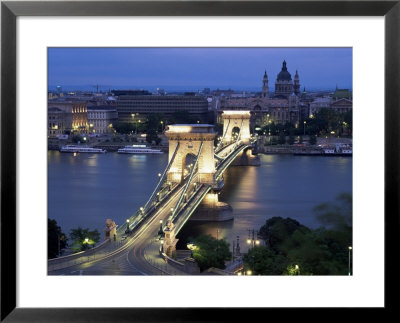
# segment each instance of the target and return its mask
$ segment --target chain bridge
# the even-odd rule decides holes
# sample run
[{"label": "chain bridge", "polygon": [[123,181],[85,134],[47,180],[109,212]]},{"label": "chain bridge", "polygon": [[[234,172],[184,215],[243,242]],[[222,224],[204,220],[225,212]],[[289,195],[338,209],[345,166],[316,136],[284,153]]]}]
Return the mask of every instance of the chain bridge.
[{"label": "chain bridge", "polygon": [[[218,201],[218,192],[223,188],[224,182],[223,174],[228,167],[241,157],[251,157],[251,149],[256,141],[250,134],[250,111],[224,111],[222,115],[223,121],[223,132],[221,137],[217,138],[213,125],[203,124],[176,124],[168,126],[165,133],[169,141],[169,154],[168,163],[163,172],[158,174],[159,178],[158,182],[148,199],[138,211],[127,219],[125,223],[112,229],[109,233],[109,239],[98,248],[97,259],[87,258],[91,265],[84,261],[71,261],[71,259],[49,261],[49,274],[66,274],[65,268],[72,266],[81,266],[85,263],[85,268],[95,265],[100,269],[101,263],[108,262],[112,259],[122,259],[121,255],[126,254],[126,258],[132,267],[142,274],[154,274],[155,272],[150,264],[157,261],[154,257],[169,259],[176,248],[177,238],[178,233],[204,199]],[[154,244],[157,234],[162,237],[155,248]],[[120,241],[115,248],[115,241]],[[86,256],[82,254],[78,259]]]}]

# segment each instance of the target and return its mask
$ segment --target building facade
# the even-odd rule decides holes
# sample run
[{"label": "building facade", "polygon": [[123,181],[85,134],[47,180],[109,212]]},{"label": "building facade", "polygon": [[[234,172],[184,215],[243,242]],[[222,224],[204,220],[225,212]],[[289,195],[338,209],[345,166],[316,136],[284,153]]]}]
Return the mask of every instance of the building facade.
[{"label": "building facade", "polygon": [[138,119],[142,121],[145,120],[148,115],[152,113],[157,113],[162,114],[167,118],[176,112],[186,111],[194,118],[198,119],[199,122],[204,122],[207,120],[208,112],[208,102],[206,98],[201,96],[187,95],[178,96],[178,95],[171,96],[139,95],[132,96],[128,95],[123,95],[118,97],[117,102],[117,107],[118,117],[120,122],[134,122]]},{"label": "building facade", "polygon": [[[277,78],[275,84],[275,91],[274,95],[277,97],[281,97],[288,98],[294,91],[294,86],[292,78],[290,73],[288,72],[287,67],[286,61],[283,61],[282,68],[280,72],[277,76]],[[300,84],[299,77],[297,71],[296,72],[296,87],[298,94],[300,91]]]},{"label": "building facade", "polygon": [[87,107],[87,103],[82,101],[68,101],[52,100],[48,100],[48,110],[53,108],[57,108],[63,111],[65,115],[64,118],[65,122],[64,126],[64,130],[72,131],[79,133],[86,133],[88,130]]},{"label": "building facade", "polygon": [[87,115],[89,127],[89,133],[96,134],[100,134],[111,133],[113,130],[113,124],[117,123],[118,119],[117,109],[109,106],[88,106],[87,109]]}]

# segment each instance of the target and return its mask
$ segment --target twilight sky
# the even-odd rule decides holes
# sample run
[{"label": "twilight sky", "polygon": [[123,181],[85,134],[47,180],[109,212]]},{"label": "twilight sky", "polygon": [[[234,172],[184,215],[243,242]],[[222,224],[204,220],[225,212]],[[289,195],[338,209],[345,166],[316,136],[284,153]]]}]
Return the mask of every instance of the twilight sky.
[{"label": "twilight sky", "polygon": [[65,90],[81,89],[94,90],[93,86],[98,84],[100,89],[143,89],[154,90],[159,87],[168,91],[177,90],[201,90],[205,87],[225,89],[261,91],[261,83],[265,69],[269,79],[269,88],[273,90],[276,78],[281,69],[283,60],[287,61],[287,67],[293,78],[297,68],[300,78],[301,90],[305,86],[308,90],[325,89],[334,89],[337,83],[339,88],[352,88],[352,48],[347,48],[48,48],[48,81],[49,89],[54,89],[58,84]]}]

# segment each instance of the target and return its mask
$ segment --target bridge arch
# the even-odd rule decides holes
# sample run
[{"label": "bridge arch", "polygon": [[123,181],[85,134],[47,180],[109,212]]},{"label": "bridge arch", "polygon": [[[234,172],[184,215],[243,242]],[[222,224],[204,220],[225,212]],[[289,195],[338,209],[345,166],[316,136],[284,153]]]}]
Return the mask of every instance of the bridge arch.
[{"label": "bridge arch", "polygon": [[244,143],[249,142],[250,138],[250,119],[251,115],[250,111],[234,110],[225,110],[222,114],[224,129],[223,130],[223,136],[224,134],[223,141],[225,145],[233,141],[233,131],[236,127],[240,129],[240,138]]},{"label": "bridge arch", "polygon": [[215,163],[214,158],[214,139],[216,135],[213,125],[196,124],[194,125],[170,125],[165,133],[169,141],[169,163],[173,157],[176,145],[179,143],[178,150],[169,170],[168,169],[167,177],[168,181],[175,182],[181,182],[186,163],[191,157],[193,155],[198,157],[197,168],[198,166],[198,173],[197,182],[210,184],[214,184]]}]

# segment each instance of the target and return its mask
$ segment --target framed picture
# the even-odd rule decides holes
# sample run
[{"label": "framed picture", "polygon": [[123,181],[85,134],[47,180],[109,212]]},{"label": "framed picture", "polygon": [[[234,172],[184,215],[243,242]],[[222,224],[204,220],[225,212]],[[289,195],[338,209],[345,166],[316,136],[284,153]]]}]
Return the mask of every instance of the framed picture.
[{"label": "framed picture", "polygon": [[[265,315],[265,310],[276,308],[344,308],[348,307],[394,309],[395,303],[389,292],[398,280],[390,263],[391,255],[396,254],[396,242],[392,240],[398,231],[398,175],[398,126],[400,102],[399,88],[400,27],[400,5],[398,1],[199,1],[47,2],[3,1],[1,8],[2,38],[1,126],[2,186],[1,209],[1,320],[8,322],[33,321],[72,322],[97,321],[183,321],[234,321],[238,311],[255,312]],[[354,102],[354,162],[351,175],[353,183],[353,260],[349,276],[265,277],[201,277],[197,276],[175,277],[79,276],[48,275],[45,247],[47,243],[46,229],[48,200],[47,141],[48,133],[47,106],[51,75],[57,63],[51,63],[55,49],[88,48],[105,48],[139,48],[212,49],[309,48],[348,48],[351,53]],[[276,82],[286,77],[286,60]],[[286,83],[274,88],[285,96]],[[141,132],[137,121],[132,126],[131,132]],[[306,121],[296,126],[306,134]],[[125,233],[134,229],[132,222],[127,222]],[[95,124],[84,131],[95,135]],[[197,54],[199,63],[208,53]],[[260,95],[268,94],[268,86],[264,86]],[[202,125],[200,120],[191,125],[196,129]],[[224,51],[224,59],[235,59]],[[323,65],[315,69],[326,74]],[[191,176],[192,172],[188,165],[188,174],[181,174]],[[160,51],[159,55],[166,56],[166,51]],[[232,136],[240,136],[231,129]]]}]

